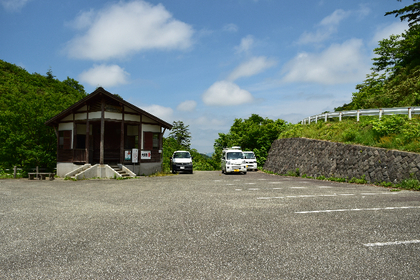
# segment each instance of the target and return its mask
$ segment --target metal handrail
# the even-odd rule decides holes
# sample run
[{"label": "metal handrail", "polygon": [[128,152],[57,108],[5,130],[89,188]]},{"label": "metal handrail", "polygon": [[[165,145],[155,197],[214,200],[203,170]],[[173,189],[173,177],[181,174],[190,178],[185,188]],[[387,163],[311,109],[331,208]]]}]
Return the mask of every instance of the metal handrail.
[{"label": "metal handrail", "polygon": [[338,117],[341,122],[342,117],[357,117],[357,121],[359,121],[361,116],[379,116],[380,120],[382,116],[386,115],[399,114],[408,115],[410,120],[413,114],[420,114],[420,107],[394,107],[392,108],[388,108],[366,109],[353,110],[345,111],[333,112],[329,112],[321,114],[311,116],[302,120],[300,124],[309,124],[313,122],[317,123],[319,119],[324,119],[326,123],[329,118],[334,118]]}]

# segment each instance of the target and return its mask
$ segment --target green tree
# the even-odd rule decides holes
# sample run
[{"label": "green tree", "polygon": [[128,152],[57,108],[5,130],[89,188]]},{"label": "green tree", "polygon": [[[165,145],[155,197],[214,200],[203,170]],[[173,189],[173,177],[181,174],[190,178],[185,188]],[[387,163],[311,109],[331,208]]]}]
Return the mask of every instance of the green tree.
[{"label": "green tree", "polygon": [[184,124],[183,121],[173,121],[173,126],[169,135],[169,137],[175,139],[179,147],[184,147],[188,150],[190,147],[190,143],[191,135],[188,128],[190,126]]},{"label": "green tree", "polygon": [[379,46],[373,50],[377,56],[373,60],[372,74],[367,75],[366,79],[363,83],[356,86],[357,92],[353,93],[352,101],[348,104],[345,104],[341,107],[336,108],[337,111],[346,110],[368,108],[390,107],[420,105],[420,85],[419,81],[420,65],[420,27],[419,23],[420,7],[420,3],[415,3],[402,9],[394,10],[385,14],[399,16],[402,21],[407,20],[410,28],[401,34],[396,34],[392,35],[388,38],[379,41]]},{"label": "green tree", "polygon": [[[410,27],[416,24],[420,21],[420,3],[413,3],[414,4],[405,7],[401,9],[391,11],[386,13],[385,16],[394,14],[396,18],[397,17],[400,17],[401,21],[408,20],[409,24]],[[400,2],[403,0],[398,0],[396,1]],[[415,2],[418,0],[413,0],[413,2]]]},{"label": "green tree", "polygon": [[78,90],[54,78],[50,69],[45,77],[39,74],[30,74],[22,68],[12,64],[0,60],[0,168],[8,168],[15,166],[26,169],[38,166],[53,169],[56,163],[56,136],[53,129],[45,125],[46,121],[77,101],[86,96],[83,87],[73,80],[73,84],[78,86]]}]

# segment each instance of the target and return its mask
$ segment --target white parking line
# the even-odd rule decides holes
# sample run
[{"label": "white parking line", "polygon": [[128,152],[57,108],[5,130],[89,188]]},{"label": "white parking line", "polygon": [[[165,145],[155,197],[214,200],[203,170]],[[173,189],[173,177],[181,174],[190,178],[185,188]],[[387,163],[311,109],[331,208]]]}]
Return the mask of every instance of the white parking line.
[{"label": "white parking line", "polygon": [[[256,199],[266,199],[285,198],[306,198],[311,197],[309,198],[318,197],[336,197],[341,196],[346,197],[359,195],[357,194],[346,193],[342,194],[337,194],[333,193],[335,194],[329,194],[311,195],[293,195],[282,197],[260,197]],[[279,190],[283,188],[281,188],[273,188],[273,190]],[[386,194],[388,193],[377,193],[377,195]],[[258,190],[256,189],[248,189],[251,190]],[[361,195],[366,195],[364,194],[360,194]],[[371,194],[374,195],[374,193]]]},{"label": "white parking line", "polygon": [[292,189],[305,189],[308,187],[289,187]]},{"label": "white parking line", "polygon": [[282,184],[284,182],[269,182],[269,184]]},{"label": "white parking line", "polygon": [[250,188],[247,190],[254,191],[261,190],[258,188]]},{"label": "white parking line", "polygon": [[294,213],[301,214],[320,213],[342,212],[361,211],[370,211],[389,210],[408,209],[420,209],[420,206],[406,206],[402,207],[394,207],[374,208],[365,208],[357,209],[359,208],[349,209],[342,209],[326,210],[306,211],[302,211],[296,212]]},{"label": "white parking line", "polygon": [[407,244],[411,244],[420,243],[420,240],[412,240],[408,241],[396,241],[392,242],[376,243],[371,243],[363,244],[363,245],[368,247],[383,246],[396,245]]}]

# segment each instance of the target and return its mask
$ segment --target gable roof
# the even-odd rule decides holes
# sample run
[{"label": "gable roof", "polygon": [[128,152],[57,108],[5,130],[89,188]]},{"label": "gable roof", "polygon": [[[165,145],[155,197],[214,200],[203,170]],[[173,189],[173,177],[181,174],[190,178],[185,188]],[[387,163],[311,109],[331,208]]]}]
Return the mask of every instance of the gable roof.
[{"label": "gable roof", "polygon": [[160,124],[163,128],[172,129],[172,125],[153,115],[124,100],[121,98],[107,91],[101,87],[99,87],[93,92],[81,100],[75,103],[55,116],[49,120],[44,123],[49,126],[53,126],[59,123],[61,119],[76,111],[91,101],[92,101],[99,97],[104,97],[111,101],[125,106],[131,109],[140,115],[144,115]]}]

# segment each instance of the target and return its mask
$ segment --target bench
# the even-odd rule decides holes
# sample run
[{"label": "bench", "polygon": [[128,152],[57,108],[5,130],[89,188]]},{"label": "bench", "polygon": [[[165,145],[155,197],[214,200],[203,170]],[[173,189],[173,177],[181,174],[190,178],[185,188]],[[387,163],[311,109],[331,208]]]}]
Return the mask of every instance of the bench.
[{"label": "bench", "polygon": [[49,176],[49,180],[54,180],[54,178],[55,174],[53,173],[41,173],[37,172],[39,173],[28,173],[29,179],[30,180],[38,179],[39,180],[45,180],[47,176],[48,178]]}]

